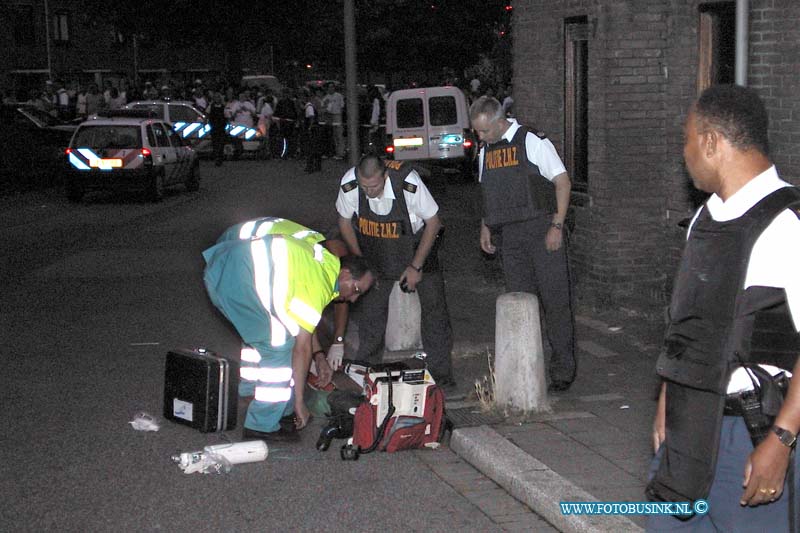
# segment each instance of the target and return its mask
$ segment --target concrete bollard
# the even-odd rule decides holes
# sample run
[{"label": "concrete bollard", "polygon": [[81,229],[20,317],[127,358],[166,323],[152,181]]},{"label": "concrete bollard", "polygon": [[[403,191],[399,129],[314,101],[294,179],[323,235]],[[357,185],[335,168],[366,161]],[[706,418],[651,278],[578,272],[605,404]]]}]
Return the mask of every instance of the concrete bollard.
[{"label": "concrete bollard", "polygon": [[506,406],[525,411],[544,411],[549,409],[540,319],[538,298],[532,294],[520,292],[511,292],[499,296],[496,302],[495,373],[495,400],[499,406]]},{"label": "concrete bollard", "polygon": [[413,350],[422,348],[420,319],[421,315],[421,310],[418,293],[403,293],[399,287],[399,283],[395,282],[390,295],[387,324],[385,335],[385,346],[388,351]]}]

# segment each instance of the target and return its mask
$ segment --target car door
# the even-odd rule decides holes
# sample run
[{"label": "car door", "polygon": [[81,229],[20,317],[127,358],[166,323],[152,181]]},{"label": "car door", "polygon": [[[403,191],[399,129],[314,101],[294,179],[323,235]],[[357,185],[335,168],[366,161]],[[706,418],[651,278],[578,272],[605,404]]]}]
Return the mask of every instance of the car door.
[{"label": "car door", "polygon": [[171,145],[168,132],[169,128],[164,124],[156,121],[152,124],[155,137],[159,160],[157,161],[164,169],[164,179],[165,183],[174,183],[177,164],[177,156],[175,150]]},{"label": "car door", "polygon": [[459,115],[457,95],[451,87],[441,87],[428,89],[426,93],[427,99],[426,112],[427,114],[429,157],[433,159],[446,159],[464,156],[464,132]]},{"label": "car door", "polygon": [[404,92],[402,96],[392,102],[394,114],[394,130],[393,134],[394,156],[396,160],[425,159],[430,158],[429,143],[429,136],[425,118],[427,103],[425,89]]},{"label": "car door", "polygon": [[190,162],[190,149],[180,136],[174,129],[168,128],[169,139],[176,156],[176,166],[174,176],[174,182],[183,182],[187,175]]},{"label": "car door", "polygon": [[180,103],[168,103],[169,121],[173,130],[179,133],[182,139],[191,146],[197,145],[210,129],[206,127],[206,120],[204,116],[195,109],[189,105]]}]

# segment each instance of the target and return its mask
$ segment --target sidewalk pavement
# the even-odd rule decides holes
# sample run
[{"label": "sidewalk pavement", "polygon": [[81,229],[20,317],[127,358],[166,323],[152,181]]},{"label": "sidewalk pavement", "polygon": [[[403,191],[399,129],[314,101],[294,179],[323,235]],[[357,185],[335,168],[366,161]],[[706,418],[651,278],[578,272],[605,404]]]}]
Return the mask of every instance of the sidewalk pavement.
[{"label": "sidewalk pavement", "polygon": [[[523,420],[509,418],[482,426],[457,428],[452,435],[450,448],[547,521],[561,531],[642,531],[646,517],[562,515],[559,501],[617,502],[643,502],[648,466],[652,456],[651,431],[658,382],[654,369],[663,334],[663,326],[625,312],[591,315],[585,312],[576,317],[576,337],[579,361],[577,379],[568,391],[550,395],[551,413],[530,415]],[[448,402],[449,409],[471,405],[468,397],[465,403]]]}]

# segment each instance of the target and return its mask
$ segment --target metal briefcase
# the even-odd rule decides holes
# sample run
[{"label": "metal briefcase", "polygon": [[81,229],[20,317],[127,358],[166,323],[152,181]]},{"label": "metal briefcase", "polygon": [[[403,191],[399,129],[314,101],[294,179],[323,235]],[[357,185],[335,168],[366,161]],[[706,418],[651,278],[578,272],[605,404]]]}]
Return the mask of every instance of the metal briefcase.
[{"label": "metal briefcase", "polygon": [[201,432],[217,432],[230,430],[236,427],[238,396],[238,362],[229,360],[203,348],[195,349],[177,349],[167,353],[165,366],[164,397],[163,413],[165,418],[197,429]]}]

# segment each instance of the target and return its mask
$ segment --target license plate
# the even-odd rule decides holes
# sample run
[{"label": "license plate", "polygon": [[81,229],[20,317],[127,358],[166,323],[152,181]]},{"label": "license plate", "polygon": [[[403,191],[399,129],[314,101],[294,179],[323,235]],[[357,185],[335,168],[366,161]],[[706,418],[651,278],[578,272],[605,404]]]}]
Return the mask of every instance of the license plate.
[{"label": "license plate", "polygon": [[394,139],[393,143],[396,148],[414,148],[419,147],[423,145],[423,139],[420,137],[416,137],[412,138],[402,138]]},{"label": "license plate", "polygon": [[112,158],[108,159],[90,159],[90,167],[95,168],[104,169],[117,168],[121,168],[123,165],[122,159],[118,158]]}]

